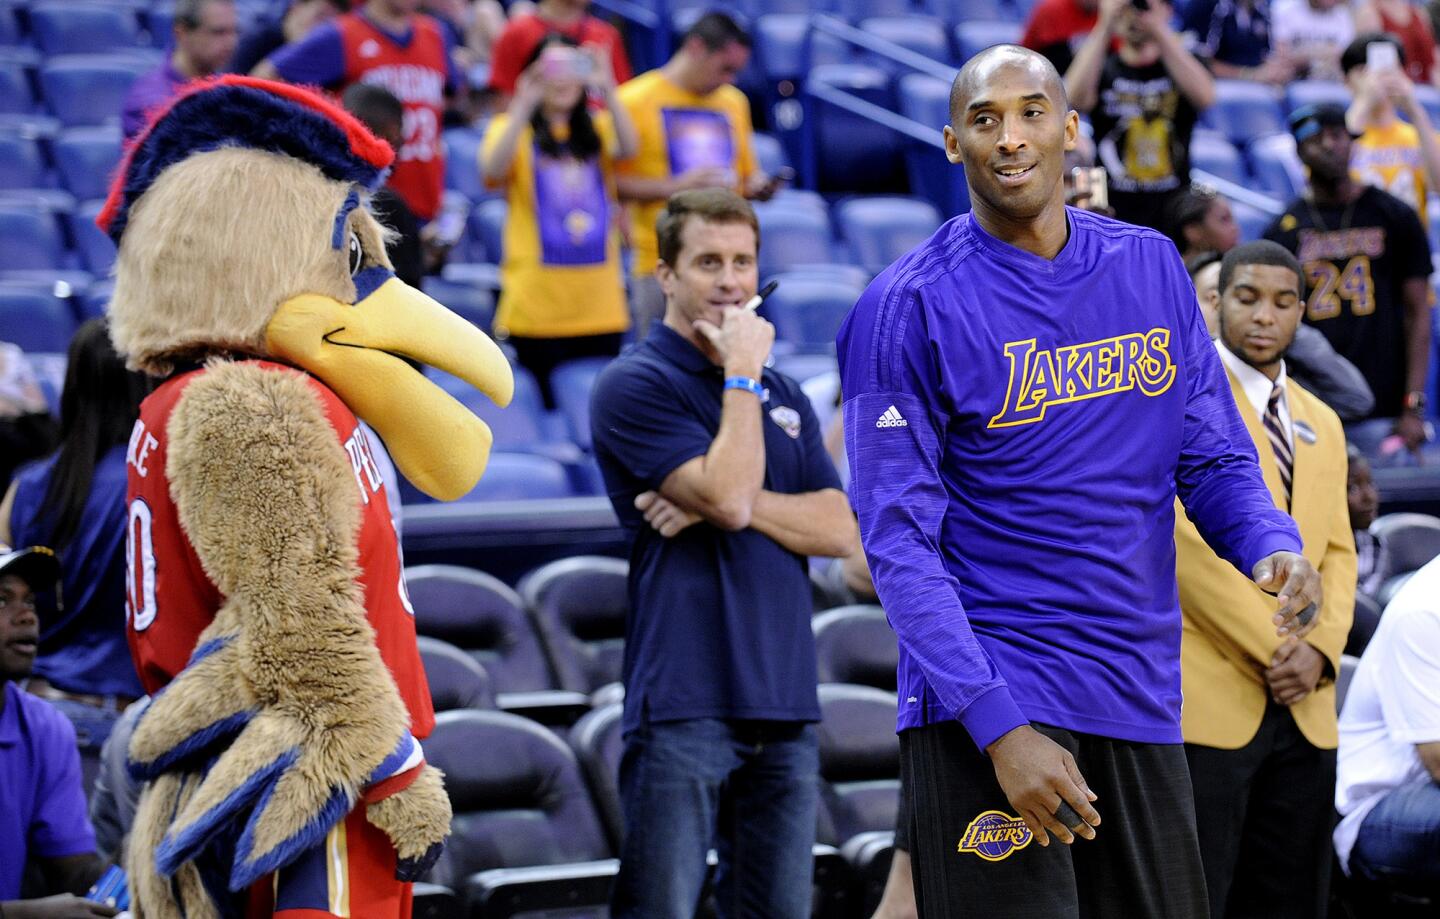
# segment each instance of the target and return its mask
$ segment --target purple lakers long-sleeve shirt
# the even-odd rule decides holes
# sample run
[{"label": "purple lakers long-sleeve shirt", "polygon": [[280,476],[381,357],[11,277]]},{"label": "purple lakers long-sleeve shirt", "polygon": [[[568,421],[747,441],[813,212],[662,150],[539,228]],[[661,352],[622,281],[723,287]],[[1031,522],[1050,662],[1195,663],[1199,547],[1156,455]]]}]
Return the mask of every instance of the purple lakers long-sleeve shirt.
[{"label": "purple lakers long-sleeve shirt", "polygon": [[1016,726],[1032,721],[1106,737],[1152,743],[1180,743],[1180,617],[1174,567],[1173,510],[1176,493],[1212,548],[1244,572],[1273,551],[1302,549],[1292,519],[1275,509],[1179,257],[1163,235],[1085,212],[1069,209],[1070,238],[1053,261],[1023,251],[989,236],[968,213],[947,222],[927,241],[879,275],[847,317],[838,339],[852,495],[879,596],[900,639],[899,729],[957,717],[981,749]]}]

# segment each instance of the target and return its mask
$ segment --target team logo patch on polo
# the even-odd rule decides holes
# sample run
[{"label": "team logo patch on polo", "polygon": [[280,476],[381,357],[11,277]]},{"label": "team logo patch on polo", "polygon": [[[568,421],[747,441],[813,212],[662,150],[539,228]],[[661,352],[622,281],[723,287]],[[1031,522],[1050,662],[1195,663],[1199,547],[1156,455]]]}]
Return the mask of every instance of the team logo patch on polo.
[{"label": "team logo patch on polo", "polygon": [[999,861],[1009,857],[1012,853],[1028,846],[1033,838],[1033,834],[1022,819],[997,810],[990,810],[981,813],[969,824],[957,847],[959,853],[972,853],[987,861]]},{"label": "team logo patch on polo", "polygon": [[778,406],[770,410],[769,415],[773,422],[777,424],[791,439],[798,439],[801,429],[801,416],[796,410],[787,406]]}]

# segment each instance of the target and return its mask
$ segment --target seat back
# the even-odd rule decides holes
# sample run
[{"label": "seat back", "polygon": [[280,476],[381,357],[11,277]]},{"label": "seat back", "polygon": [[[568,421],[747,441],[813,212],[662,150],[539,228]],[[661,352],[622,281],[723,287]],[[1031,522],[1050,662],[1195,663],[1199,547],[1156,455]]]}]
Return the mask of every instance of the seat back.
[{"label": "seat back", "polygon": [[568,361],[557,366],[551,375],[551,387],[557,408],[563,417],[572,441],[587,452],[591,450],[593,441],[590,424],[590,396],[599,375],[610,362],[611,358],[593,357]]},{"label": "seat back", "polygon": [[932,203],[914,198],[891,196],[877,196],[849,199],[837,205],[834,212],[836,225],[840,235],[848,244],[862,266],[873,274],[877,274],[930,237],[942,223],[941,215]]},{"label": "seat back", "polygon": [[568,739],[579,760],[612,843],[618,849],[623,838],[624,825],[623,810],[618,788],[618,775],[624,745],[622,725],[623,719],[623,702],[614,702],[596,707],[580,718],[570,730]]},{"label": "seat back", "polygon": [[[916,15],[913,9],[903,14],[888,14],[865,18],[858,23],[858,28],[875,37],[887,40],[908,50],[937,62],[946,63],[952,59],[950,42],[945,25],[940,19],[925,15]],[[868,54],[864,63],[898,74],[911,72],[909,67],[877,54]]]},{"label": "seat back", "polygon": [[431,878],[436,882],[458,887],[472,873],[495,868],[553,865],[607,858],[613,854],[574,753],[554,733],[527,719],[504,712],[466,710],[439,713],[433,733],[423,743],[427,760],[446,774],[445,785],[453,808],[452,836]]},{"label": "seat back", "polygon": [[962,64],[986,48],[1001,44],[1010,44],[1017,43],[1021,37],[1022,27],[1020,23],[1012,21],[980,20],[976,21],[962,21],[955,26],[954,31],[957,64]]},{"label": "seat back", "polygon": [[39,74],[43,95],[50,110],[64,126],[95,125],[118,123],[125,98],[133,82],[149,68],[143,60],[121,55],[85,55],[59,55],[46,61]]},{"label": "seat back", "polygon": [[495,577],[480,571],[453,565],[424,565],[405,569],[407,588],[416,616],[417,632],[448,642],[470,654],[485,670],[496,693],[556,689],[537,636],[516,592]]},{"label": "seat back", "polygon": [[1243,185],[1248,182],[1248,171],[1238,149],[1226,138],[1217,132],[1197,131],[1192,138],[1190,149],[1191,166],[1232,182]]},{"label": "seat back", "polygon": [[1385,548],[1386,564],[1385,578],[1389,579],[1405,573],[1416,571],[1440,554],[1440,519],[1426,514],[1410,513],[1394,513],[1381,516],[1372,523],[1370,531],[1381,540]]},{"label": "seat back", "polygon": [[863,292],[865,287],[843,278],[797,273],[783,273],[774,277],[780,284],[765,302],[762,312],[775,326],[777,339],[791,344],[802,353],[833,354],[840,324]]},{"label": "seat back", "polygon": [[29,12],[31,30],[36,44],[45,55],[104,53],[140,45],[139,22],[132,8],[122,4],[48,0],[31,5]]},{"label": "seat back", "polygon": [[494,699],[489,676],[475,659],[453,645],[432,637],[421,635],[416,638],[433,705],[436,712],[473,708],[482,709],[494,709]]},{"label": "seat back", "polygon": [[1300,161],[1293,137],[1287,133],[1276,133],[1257,138],[1248,145],[1247,152],[1250,163],[1250,171],[1260,191],[1276,196],[1287,202],[1304,193],[1306,186],[1304,167]]},{"label": "seat back", "polygon": [[[43,154],[37,140],[19,131],[0,131],[0,189],[27,189],[40,187],[45,183],[47,171]],[[4,85],[0,85],[1,93]]]},{"label": "seat back", "polygon": [[1286,132],[1287,126],[1278,93],[1268,85],[1242,80],[1223,79],[1216,81],[1216,101],[1202,116],[1202,123],[1222,133],[1237,145],[1246,143],[1250,139],[1267,134]]},{"label": "seat back", "polygon": [[554,561],[528,574],[516,588],[550,653],[561,689],[589,693],[621,678],[626,620],[629,610],[628,561],[604,556],[580,556]]},{"label": "seat back", "polygon": [[80,200],[101,199],[107,195],[111,178],[121,159],[122,136],[117,126],[71,128],[65,131],[53,143],[57,165],[63,186]]},{"label": "seat back", "polygon": [[865,685],[893,692],[897,685],[898,641],[887,620],[883,609],[877,605],[858,604],[835,608],[815,616],[812,623],[816,643],[818,680],[822,683],[843,683]]},{"label": "seat back", "polygon": [[[906,187],[902,140],[900,135],[864,117],[818,101],[813,108],[819,190],[864,193],[892,192]],[[808,75],[809,84],[826,86],[892,111],[896,108],[890,74],[883,70],[859,64],[816,65]]]},{"label": "seat back", "polygon": [[30,205],[0,202],[0,270],[21,269],[53,269],[65,267],[65,247],[57,215],[42,205]]},{"label": "seat back", "polygon": [[68,306],[51,292],[44,291],[30,285],[0,283],[0,340],[18,345],[25,352],[65,353],[76,327],[76,322]]},{"label": "seat back", "polygon": [[[822,718],[818,731],[823,810],[820,841],[838,845],[862,832],[892,830],[895,825],[900,789],[899,741],[896,732],[896,695],[872,687],[830,683],[819,685],[819,696]],[[827,816],[832,842],[824,838]]]},{"label": "seat back", "polygon": [[814,205],[813,199],[788,198],[758,203],[754,207],[760,224],[761,244],[759,256],[759,267],[762,277],[784,270],[794,264],[830,261],[833,243],[828,211]]}]

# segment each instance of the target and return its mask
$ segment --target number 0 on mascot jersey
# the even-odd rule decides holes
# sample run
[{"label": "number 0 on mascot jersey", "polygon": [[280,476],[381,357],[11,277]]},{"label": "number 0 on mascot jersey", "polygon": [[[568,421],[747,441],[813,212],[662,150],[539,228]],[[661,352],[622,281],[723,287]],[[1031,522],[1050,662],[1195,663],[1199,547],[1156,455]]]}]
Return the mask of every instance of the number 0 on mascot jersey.
[{"label": "number 0 on mascot jersey", "polygon": [[129,637],[137,668],[153,698],[129,744],[130,769],[145,785],[127,850],[136,918],[295,916],[409,917],[411,883],[434,863],[449,832],[450,808],[439,772],[424,762],[418,742],[434,723],[385,491],[359,419],[378,431],[402,475],[434,498],[453,499],[472,489],[484,470],[492,442],[488,427],[401,358],[426,363],[466,379],[502,406],[512,397],[513,379],[501,351],[482,332],[392,276],[382,229],[366,209],[366,196],[382,181],[394,151],[341,110],[307,90],[238,76],[198,83],[157,114],[128,152],[98,222],[119,243],[110,333],[131,365],[167,379],[144,404],[129,446]]}]

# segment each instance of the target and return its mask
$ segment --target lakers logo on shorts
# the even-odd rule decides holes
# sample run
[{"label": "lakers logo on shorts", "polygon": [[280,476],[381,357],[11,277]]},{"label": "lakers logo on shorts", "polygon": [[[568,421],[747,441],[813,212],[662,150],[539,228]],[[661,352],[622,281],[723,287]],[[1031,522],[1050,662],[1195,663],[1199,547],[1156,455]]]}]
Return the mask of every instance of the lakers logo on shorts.
[{"label": "lakers logo on shorts", "polygon": [[1023,820],[996,810],[988,810],[977,816],[968,826],[957,847],[959,853],[972,853],[987,861],[999,861],[1009,857],[1012,853],[1028,846],[1034,837]]}]

